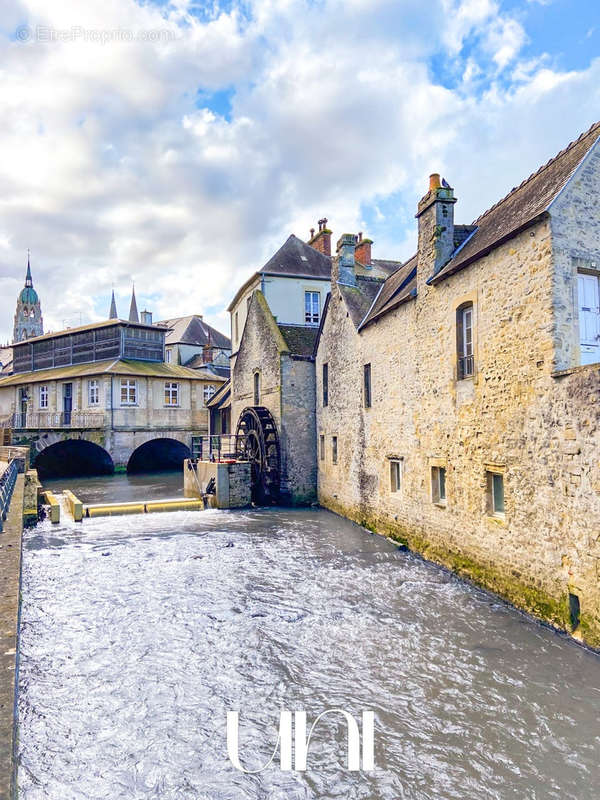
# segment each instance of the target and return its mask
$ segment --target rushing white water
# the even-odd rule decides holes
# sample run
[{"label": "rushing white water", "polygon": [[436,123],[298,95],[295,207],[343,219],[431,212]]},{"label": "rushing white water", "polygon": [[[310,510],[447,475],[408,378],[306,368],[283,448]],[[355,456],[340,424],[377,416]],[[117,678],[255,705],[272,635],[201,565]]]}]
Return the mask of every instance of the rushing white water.
[{"label": "rushing white water", "polygon": [[[600,744],[600,659],[431,565],[325,511],[268,511],[231,513],[214,511],[86,520],[80,525],[43,523],[25,535],[20,682],[20,800],[296,800],[503,799],[584,800],[598,796]],[[227,709],[240,709],[240,755],[243,763],[254,768],[267,761],[273,751],[280,709],[306,710],[310,721],[327,708],[344,708],[357,716],[364,708],[375,711],[375,772],[350,774],[345,767],[345,729],[333,719],[315,729],[306,773],[280,772],[278,760],[258,775],[242,775],[228,762],[225,731]]]}]

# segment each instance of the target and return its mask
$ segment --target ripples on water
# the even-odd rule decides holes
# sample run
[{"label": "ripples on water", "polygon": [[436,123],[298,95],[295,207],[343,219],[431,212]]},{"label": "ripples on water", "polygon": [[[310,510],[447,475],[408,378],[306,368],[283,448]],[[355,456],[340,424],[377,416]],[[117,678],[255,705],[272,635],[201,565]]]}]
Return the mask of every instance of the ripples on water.
[{"label": "ripples on water", "polygon": [[[243,513],[208,512],[86,520],[82,525],[43,523],[25,535],[20,685],[20,800],[306,800],[359,800],[525,798],[598,798],[600,659],[392,544],[324,511],[259,511]],[[226,709],[240,709],[240,756],[247,767],[257,767],[271,757],[281,708],[307,710],[309,723],[320,711],[338,706],[358,715],[363,708],[376,711],[375,773],[346,773],[344,730],[332,720],[315,730],[306,773],[283,773],[275,766],[256,776],[241,775],[228,763],[225,736]]]}]

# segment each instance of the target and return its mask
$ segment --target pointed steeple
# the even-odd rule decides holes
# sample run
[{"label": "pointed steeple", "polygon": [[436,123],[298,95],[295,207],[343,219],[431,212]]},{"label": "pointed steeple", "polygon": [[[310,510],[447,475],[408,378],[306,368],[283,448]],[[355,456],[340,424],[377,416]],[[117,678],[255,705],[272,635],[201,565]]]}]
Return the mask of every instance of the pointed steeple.
[{"label": "pointed steeple", "polygon": [[139,323],[139,319],[136,300],[135,291],[135,287],[133,284],[132,290],[132,294],[129,315],[129,321]]},{"label": "pointed steeple", "polygon": [[28,248],[28,254],[27,271],[26,275],[25,288],[32,288],[33,284],[30,263],[30,252]]},{"label": "pointed steeple", "polygon": [[113,288],[112,293],[111,302],[109,314],[109,319],[118,319],[118,315],[117,313],[115,297],[114,293],[114,289]]}]

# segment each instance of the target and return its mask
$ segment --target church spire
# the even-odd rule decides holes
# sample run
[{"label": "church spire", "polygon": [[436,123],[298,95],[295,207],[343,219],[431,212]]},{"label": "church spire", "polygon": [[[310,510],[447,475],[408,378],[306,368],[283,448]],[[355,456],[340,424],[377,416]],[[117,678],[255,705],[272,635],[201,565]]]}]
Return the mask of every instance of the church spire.
[{"label": "church spire", "polygon": [[129,321],[132,322],[138,323],[139,319],[136,300],[135,291],[135,287],[133,284],[132,290],[132,294],[129,315]]},{"label": "church spire", "polygon": [[26,288],[32,288],[33,284],[30,263],[30,252],[28,248],[28,256],[27,269],[25,285]]},{"label": "church spire", "polygon": [[111,302],[109,314],[109,319],[118,319],[118,315],[117,313],[115,297],[114,293],[114,289],[113,288],[112,293]]}]

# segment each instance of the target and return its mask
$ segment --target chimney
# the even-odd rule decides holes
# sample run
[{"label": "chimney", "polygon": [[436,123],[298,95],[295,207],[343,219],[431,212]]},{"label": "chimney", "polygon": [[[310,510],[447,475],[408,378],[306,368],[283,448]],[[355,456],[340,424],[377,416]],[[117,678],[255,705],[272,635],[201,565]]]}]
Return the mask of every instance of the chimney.
[{"label": "chimney", "polygon": [[356,238],[354,234],[344,233],[337,242],[337,283],[356,287],[355,260]]},{"label": "chimney", "polygon": [[140,314],[140,319],[141,323],[147,325],[151,325],[153,324],[152,319],[152,312],[146,311],[148,310],[143,310]]},{"label": "chimney", "polygon": [[444,180],[440,181],[440,176],[437,172],[430,176],[429,189],[426,195],[420,200],[416,216],[418,220],[418,259],[419,269],[426,278],[436,274],[449,260],[454,250],[454,205],[456,201],[453,188]]},{"label": "chimney", "polygon": [[327,227],[328,218],[323,218],[317,222],[319,227],[317,234],[314,233],[314,228],[311,228],[311,236],[308,242],[308,244],[320,252],[327,256],[331,257],[331,238],[332,232]]},{"label": "chimney", "polygon": [[356,260],[364,266],[368,268],[372,268],[372,257],[371,250],[373,242],[370,238],[363,238],[362,232],[359,232],[356,247],[355,256]]}]

